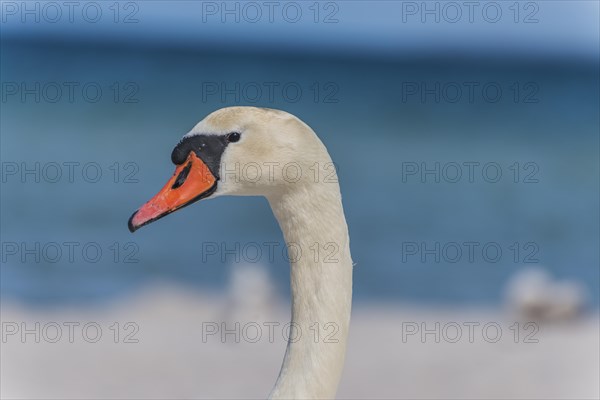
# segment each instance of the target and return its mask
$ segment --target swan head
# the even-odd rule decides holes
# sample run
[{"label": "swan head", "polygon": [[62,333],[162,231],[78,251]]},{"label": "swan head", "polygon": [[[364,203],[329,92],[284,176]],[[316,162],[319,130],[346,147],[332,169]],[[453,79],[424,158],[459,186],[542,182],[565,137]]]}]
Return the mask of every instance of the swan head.
[{"label": "swan head", "polygon": [[325,147],[311,128],[296,117],[286,112],[272,109],[249,107],[230,107],[215,111],[198,123],[174,148],[171,155],[172,162],[176,165],[176,170],[165,186],[156,195],[133,214],[129,220],[129,228],[132,232],[175,211],[199,200],[225,195],[262,195],[268,197],[305,187],[328,175],[337,182],[333,165]]}]

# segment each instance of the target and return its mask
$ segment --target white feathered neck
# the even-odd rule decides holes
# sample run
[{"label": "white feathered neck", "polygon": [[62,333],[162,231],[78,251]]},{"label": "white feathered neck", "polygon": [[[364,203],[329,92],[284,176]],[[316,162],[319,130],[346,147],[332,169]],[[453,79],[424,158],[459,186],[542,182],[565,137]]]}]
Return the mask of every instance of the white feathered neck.
[{"label": "white feathered neck", "polygon": [[[300,331],[300,340],[289,342],[279,377],[270,397],[274,399],[325,399],[334,398],[343,368],[350,317],[352,292],[352,261],[350,256],[348,231],[342,207],[339,185],[335,182],[320,181],[294,188],[288,192],[269,197],[270,204],[284,234],[290,255],[291,268],[292,320],[290,338],[297,338]],[[298,332],[294,332],[294,327],[299,327]]]}]

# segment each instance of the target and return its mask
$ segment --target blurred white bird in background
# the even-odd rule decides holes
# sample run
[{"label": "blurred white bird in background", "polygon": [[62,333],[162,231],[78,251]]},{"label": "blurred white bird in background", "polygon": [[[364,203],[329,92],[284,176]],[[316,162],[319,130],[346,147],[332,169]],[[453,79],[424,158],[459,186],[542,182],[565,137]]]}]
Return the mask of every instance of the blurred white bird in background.
[{"label": "blurred white bird in background", "polygon": [[264,321],[268,315],[274,314],[274,305],[279,304],[279,300],[274,283],[270,277],[268,269],[264,264],[258,262],[256,263],[236,263],[231,266],[229,282],[229,288],[227,296],[227,302],[223,310],[223,321],[227,321],[230,325],[240,321],[259,322]]},{"label": "blurred white bird in background", "polygon": [[507,285],[505,293],[506,302],[509,308],[524,318],[532,319],[540,321],[557,321],[570,319],[579,316],[583,311],[588,298],[587,291],[581,283],[575,281],[554,279],[547,270],[541,267],[528,267],[516,273]]}]

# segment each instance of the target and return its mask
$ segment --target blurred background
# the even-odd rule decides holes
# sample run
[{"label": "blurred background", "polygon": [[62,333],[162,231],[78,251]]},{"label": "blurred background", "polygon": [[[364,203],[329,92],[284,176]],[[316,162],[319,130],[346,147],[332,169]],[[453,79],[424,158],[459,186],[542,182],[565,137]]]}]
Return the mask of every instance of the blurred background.
[{"label": "blurred background", "polygon": [[[598,313],[600,296],[599,223],[599,3],[592,1],[501,1],[495,2],[327,1],[265,2],[159,1],[1,2],[1,272],[2,335],[1,390],[2,398],[260,398],[266,396],[277,376],[286,340],[232,343],[215,337],[202,341],[207,322],[289,321],[289,268],[282,235],[264,198],[226,198],[198,203],[131,235],[126,226],[130,214],[160,189],[173,170],[169,154],[178,140],[211,111],[227,106],[247,105],[282,109],[298,116],[318,133],[336,163],[350,232],[354,269],[354,319],[346,370],[338,395],[342,398],[599,398]],[[478,330],[470,341],[465,321],[502,328],[498,342]],[[463,327],[461,339],[452,342],[443,328],[450,323]],[[407,327],[437,331],[439,336],[406,335]]]}]

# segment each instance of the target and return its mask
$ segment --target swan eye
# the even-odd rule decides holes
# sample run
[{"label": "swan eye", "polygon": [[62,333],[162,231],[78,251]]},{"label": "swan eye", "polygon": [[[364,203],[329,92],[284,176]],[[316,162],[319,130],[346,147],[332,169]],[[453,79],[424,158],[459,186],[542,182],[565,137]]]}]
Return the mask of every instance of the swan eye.
[{"label": "swan eye", "polygon": [[240,140],[241,134],[237,132],[233,132],[228,135],[228,141],[232,143],[237,142]]}]

